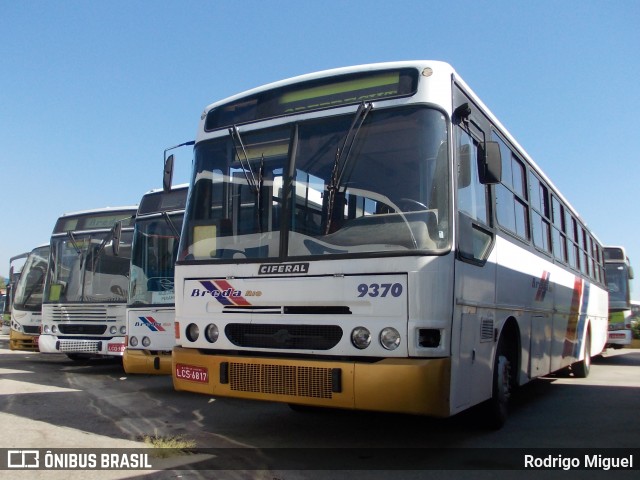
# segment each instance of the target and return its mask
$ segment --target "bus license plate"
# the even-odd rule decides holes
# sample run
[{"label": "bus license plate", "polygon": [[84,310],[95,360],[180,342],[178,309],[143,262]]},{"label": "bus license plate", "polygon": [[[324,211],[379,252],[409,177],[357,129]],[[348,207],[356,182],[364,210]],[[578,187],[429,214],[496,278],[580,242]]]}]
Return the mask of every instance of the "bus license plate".
[{"label": "bus license plate", "polygon": [[181,364],[176,364],[175,372],[176,378],[200,383],[208,383],[208,368]]},{"label": "bus license plate", "polygon": [[107,345],[107,351],[109,352],[116,353],[120,353],[124,352],[125,348],[125,344],[115,344],[111,343]]}]

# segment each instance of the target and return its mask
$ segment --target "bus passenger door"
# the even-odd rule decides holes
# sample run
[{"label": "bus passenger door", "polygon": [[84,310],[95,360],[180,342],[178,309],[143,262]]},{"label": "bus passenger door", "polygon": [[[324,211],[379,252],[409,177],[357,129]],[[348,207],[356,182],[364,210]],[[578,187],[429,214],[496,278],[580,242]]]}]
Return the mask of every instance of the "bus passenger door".
[{"label": "bus passenger door", "polygon": [[489,205],[490,194],[489,187],[481,182],[479,171],[483,134],[467,122],[461,122],[455,129],[454,155],[456,156],[457,180],[456,210],[457,214],[454,321],[452,328],[452,408],[457,411],[485,400],[491,396],[492,354],[494,331],[494,317],[496,266],[494,245],[495,241]]}]

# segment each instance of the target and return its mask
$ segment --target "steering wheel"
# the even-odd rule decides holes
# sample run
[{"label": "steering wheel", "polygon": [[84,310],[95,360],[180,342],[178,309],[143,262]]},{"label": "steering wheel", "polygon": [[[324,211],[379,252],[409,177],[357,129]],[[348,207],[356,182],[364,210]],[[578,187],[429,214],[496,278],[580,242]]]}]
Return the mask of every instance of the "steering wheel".
[{"label": "steering wheel", "polygon": [[400,198],[398,204],[400,206],[412,207],[411,206],[415,207],[416,205],[420,207],[418,210],[407,208],[406,212],[407,211],[429,210],[428,209],[428,207],[423,203],[417,200],[408,198]]}]

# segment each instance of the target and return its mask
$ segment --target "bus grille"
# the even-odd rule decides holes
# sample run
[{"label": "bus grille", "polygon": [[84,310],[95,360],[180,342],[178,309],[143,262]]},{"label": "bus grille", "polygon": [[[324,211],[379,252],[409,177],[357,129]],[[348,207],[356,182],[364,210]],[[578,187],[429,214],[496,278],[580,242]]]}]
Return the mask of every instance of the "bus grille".
[{"label": "bus grille", "polygon": [[58,346],[58,350],[62,352],[79,353],[99,353],[100,344],[101,342],[97,341],[79,340],[59,340]]},{"label": "bus grille", "polygon": [[328,350],[334,347],[341,340],[343,332],[339,326],[323,325],[306,325],[272,324],[267,325],[251,324],[228,324],[225,328],[225,335],[235,346],[257,348],[316,350]]},{"label": "bus grille", "polygon": [[332,398],[332,368],[325,368],[282,365],[263,365],[229,362],[229,382],[231,390],[258,393],[280,395],[288,395],[297,397]]},{"label": "bus grille", "polygon": [[23,326],[24,333],[26,334],[35,335],[40,333],[40,326]]},{"label": "bus grille", "polygon": [[95,325],[73,324],[60,324],[59,327],[61,333],[64,334],[87,335],[101,335],[105,333],[107,329],[107,325]]},{"label": "bus grille", "polygon": [[49,311],[50,315],[49,320],[58,321],[105,321],[109,316],[106,307],[102,306],[72,305],[67,305],[63,306],[48,306],[47,310]]}]

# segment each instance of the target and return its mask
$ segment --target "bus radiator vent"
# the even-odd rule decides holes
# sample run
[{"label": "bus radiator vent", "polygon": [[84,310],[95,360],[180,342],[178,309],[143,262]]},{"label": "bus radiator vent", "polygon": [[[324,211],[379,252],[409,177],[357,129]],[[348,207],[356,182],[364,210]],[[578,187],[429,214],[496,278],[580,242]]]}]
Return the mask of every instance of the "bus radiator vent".
[{"label": "bus radiator vent", "polygon": [[258,393],[281,395],[288,395],[296,397],[332,398],[333,381],[331,368],[325,368],[298,366],[261,364],[246,364],[232,361],[229,365],[229,381],[231,390]]}]

